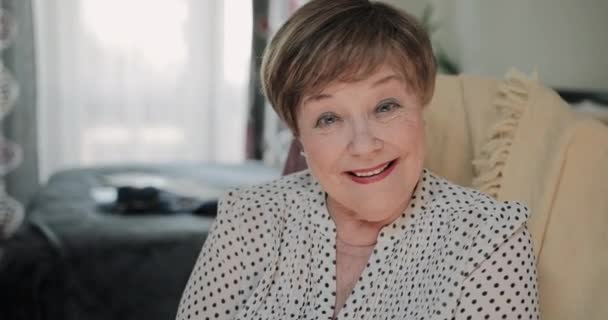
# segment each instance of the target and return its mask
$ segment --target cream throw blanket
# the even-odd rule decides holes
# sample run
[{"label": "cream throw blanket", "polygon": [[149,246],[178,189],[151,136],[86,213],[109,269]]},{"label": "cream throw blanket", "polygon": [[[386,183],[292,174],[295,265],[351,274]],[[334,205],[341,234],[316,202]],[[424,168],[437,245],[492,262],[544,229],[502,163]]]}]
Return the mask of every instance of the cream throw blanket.
[{"label": "cream throw blanket", "polygon": [[518,72],[512,70],[503,81],[467,76],[452,77],[440,76],[437,83],[436,95],[426,111],[427,131],[427,167],[457,183],[479,189],[501,200],[516,200],[524,203],[530,208],[531,218],[528,224],[533,236],[535,251],[538,261],[542,319],[608,319],[608,126],[575,113],[555,92]]}]

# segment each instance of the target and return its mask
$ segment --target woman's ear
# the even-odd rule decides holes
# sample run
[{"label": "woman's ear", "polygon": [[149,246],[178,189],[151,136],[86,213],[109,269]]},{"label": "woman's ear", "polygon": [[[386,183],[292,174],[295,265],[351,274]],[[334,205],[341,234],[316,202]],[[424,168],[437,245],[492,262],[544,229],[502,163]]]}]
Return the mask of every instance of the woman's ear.
[{"label": "woman's ear", "polygon": [[304,148],[299,138],[297,137],[295,137],[294,140],[294,142],[296,146],[299,151],[299,154],[303,157],[305,157],[305,153]]},{"label": "woman's ear", "polygon": [[294,138],[291,143],[283,171],[283,175],[293,173],[307,168],[307,164],[304,157],[299,153],[304,151],[303,150],[301,142],[296,138]]}]

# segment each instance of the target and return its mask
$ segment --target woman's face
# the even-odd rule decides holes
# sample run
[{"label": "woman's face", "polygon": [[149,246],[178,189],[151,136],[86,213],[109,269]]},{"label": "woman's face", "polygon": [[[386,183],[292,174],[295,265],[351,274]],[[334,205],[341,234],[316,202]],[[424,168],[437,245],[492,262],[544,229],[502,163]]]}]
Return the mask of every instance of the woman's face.
[{"label": "woman's face", "polygon": [[319,95],[305,97],[298,114],[299,139],[303,147],[309,168],[328,194],[328,204],[330,208],[340,210],[358,220],[376,223],[389,223],[398,217],[408,204],[412,193],[422,172],[424,157],[424,130],[421,105],[415,95],[408,89],[404,80],[388,66],[382,66],[365,80],[345,83],[341,82],[329,84]]}]

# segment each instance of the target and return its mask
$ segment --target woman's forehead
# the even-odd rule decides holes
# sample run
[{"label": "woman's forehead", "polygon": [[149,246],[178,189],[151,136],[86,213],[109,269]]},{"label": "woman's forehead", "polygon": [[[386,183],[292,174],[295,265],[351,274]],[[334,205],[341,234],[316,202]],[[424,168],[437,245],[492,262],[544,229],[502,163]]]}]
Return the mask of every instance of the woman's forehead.
[{"label": "woman's forehead", "polygon": [[327,95],[337,91],[349,85],[362,83],[365,84],[371,88],[378,87],[384,84],[394,81],[400,82],[404,85],[408,85],[402,71],[388,64],[384,64],[377,67],[370,72],[366,73],[353,73],[340,77],[337,79],[332,81],[328,81],[323,85],[318,85],[316,90],[311,90],[310,93],[304,96],[304,100],[313,99]]}]

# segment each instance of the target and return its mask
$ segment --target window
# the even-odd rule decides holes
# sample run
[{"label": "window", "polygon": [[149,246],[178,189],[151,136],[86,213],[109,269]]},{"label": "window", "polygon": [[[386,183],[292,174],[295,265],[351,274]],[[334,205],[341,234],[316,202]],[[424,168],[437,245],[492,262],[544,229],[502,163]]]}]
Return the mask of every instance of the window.
[{"label": "window", "polygon": [[39,131],[41,177],[44,181],[52,172],[69,167],[123,163],[183,161],[237,162],[244,161],[252,24],[251,1],[141,0],[70,0],[54,1],[34,0],[38,75]]}]

